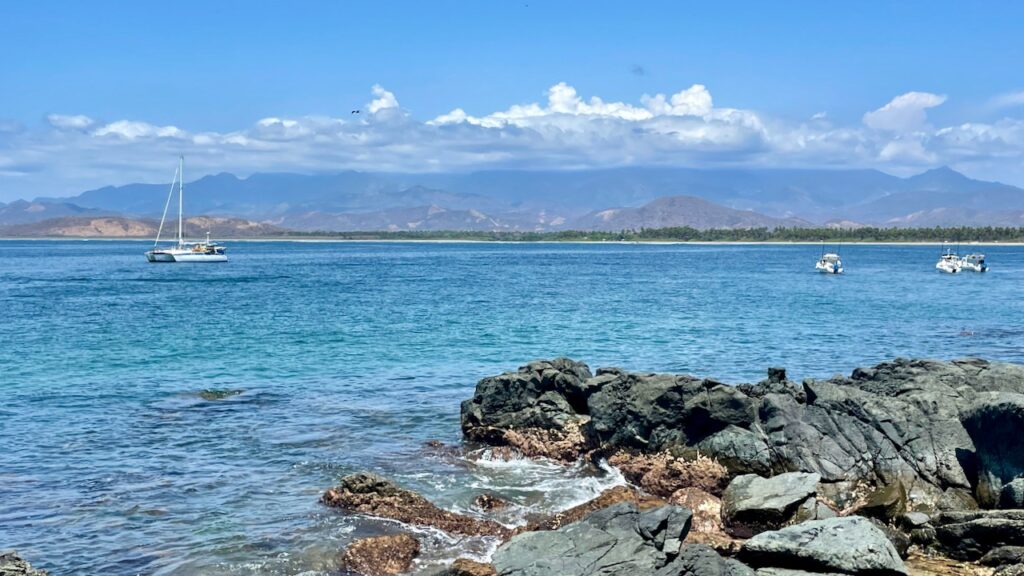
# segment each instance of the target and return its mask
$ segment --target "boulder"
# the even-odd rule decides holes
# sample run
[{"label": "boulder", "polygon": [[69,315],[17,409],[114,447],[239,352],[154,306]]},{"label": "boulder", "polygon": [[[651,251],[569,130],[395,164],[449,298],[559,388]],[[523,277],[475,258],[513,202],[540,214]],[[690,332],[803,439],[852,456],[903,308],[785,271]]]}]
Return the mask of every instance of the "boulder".
[{"label": "boulder", "polygon": [[667,500],[672,504],[691,510],[693,515],[692,522],[692,531],[708,534],[724,534],[721,510],[723,505],[721,499],[699,488],[690,487],[677,490]]},{"label": "boulder", "polygon": [[625,451],[619,451],[608,458],[608,463],[620,470],[626,479],[650,493],[667,498],[681,489],[696,488],[715,495],[721,495],[729,480],[729,471],[720,463],[699,453],[686,457],[678,457],[666,452],[648,454]]},{"label": "boulder", "polygon": [[580,520],[551,531],[522,532],[495,551],[493,563],[500,576],[588,576],[592,575],[613,576],[629,576],[655,572],[676,557],[690,526],[690,511],[674,506],[665,506],[642,511],[632,502],[623,502],[599,510]]},{"label": "boulder", "polygon": [[780,474],[767,479],[756,475],[745,475],[734,478],[725,491],[722,497],[722,517],[726,531],[735,537],[748,538],[758,533],[779,528],[792,523],[802,505],[809,501],[814,502],[820,476],[816,474],[794,472]]},{"label": "boulder", "polygon": [[408,534],[398,534],[360,539],[355,541],[347,547],[342,559],[342,565],[348,570],[364,576],[391,576],[403,573],[408,571],[414,559],[420,553],[420,545],[417,539]]},{"label": "boulder", "polygon": [[756,568],[785,568],[820,573],[834,572],[844,574],[883,576],[907,575],[907,570],[896,550],[883,533],[866,518],[858,517],[842,517],[829,519],[810,521],[778,530],[759,534],[744,543],[738,556],[739,561]]},{"label": "boulder", "polygon": [[615,486],[602,492],[598,497],[538,521],[530,522],[524,529],[528,531],[545,530],[555,530],[563,526],[579,521],[595,511],[624,502],[632,503],[640,510],[645,510],[666,505],[665,501],[659,498],[648,495],[628,486]]},{"label": "boulder", "polygon": [[482,511],[488,512],[503,509],[509,506],[509,503],[505,500],[493,494],[486,493],[478,495],[474,500],[473,505],[474,507]]},{"label": "boulder", "polygon": [[938,542],[950,557],[965,560],[976,560],[992,550],[1006,546],[1024,546],[1024,510],[989,510],[966,512],[946,512],[939,515],[934,521]]},{"label": "boulder", "polygon": [[1003,546],[989,551],[980,559],[979,563],[985,566],[996,567],[1024,564],[1024,546]]},{"label": "boulder", "polygon": [[1024,509],[1024,478],[1016,478],[1011,481],[1003,485],[1000,493],[999,508],[1006,509]]},{"label": "boulder", "polygon": [[754,576],[753,570],[734,559],[723,558],[714,550],[708,546],[700,544],[686,544],[681,549],[678,557],[662,568],[655,572],[653,576]]},{"label": "boulder", "polygon": [[325,492],[321,499],[324,504],[351,512],[395,520],[409,524],[436,528],[449,533],[471,536],[485,535],[507,538],[512,532],[500,524],[487,520],[482,520],[440,509],[420,495],[400,487],[385,478],[369,473],[358,473],[343,478],[340,485]]},{"label": "boulder", "polygon": [[15,551],[5,551],[0,553],[0,576],[47,576],[47,572],[34,568],[26,561],[19,557]]},{"label": "boulder", "polygon": [[[597,448],[611,453],[623,449],[635,454],[669,454],[687,459],[699,453],[725,467],[730,475],[755,474],[766,477],[793,471],[819,474],[827,485],[862,484],[870,490],[902,485],[908,509],[930,511],[971,509],[979,465],[998,487],[1016,477],[1014,462],[1000,464],[989,457],[984,439],[975,456],[975,445],[965,426],[974,420],[969,417],[961,424],[961,411],[977,400],[998,393],[1024,394],[1024,366],[969,359],[949,362],[899,359],[869,368],[857,368],[850,376],[792,383],[777,369],[764,382],[735,386],[685,375],[637,373],[612,368],[600,369],[592,377],[586,365],[565,359],[531,363],[515,372],[483,379],[462,409],[462,426],[467,438],[506,445],[505,433],[533,429],[561,431],[577,425],[583,443],[556,453],[561,459]],[[658,495],[666,497],[683,485]],[[997,503],[999,492],[987,496]]]},{"label": "boulder", "polygon": [[1024,475],[1024,445],[1021,441],[1021,436],[1024,431],[1024,393],[998,393],[981,396],[962,416],[962,423],[974,443],[978,460],[978,484],[976,490],[977,500],[983,507],[990,508],[1000,503],[1003,485]]}]

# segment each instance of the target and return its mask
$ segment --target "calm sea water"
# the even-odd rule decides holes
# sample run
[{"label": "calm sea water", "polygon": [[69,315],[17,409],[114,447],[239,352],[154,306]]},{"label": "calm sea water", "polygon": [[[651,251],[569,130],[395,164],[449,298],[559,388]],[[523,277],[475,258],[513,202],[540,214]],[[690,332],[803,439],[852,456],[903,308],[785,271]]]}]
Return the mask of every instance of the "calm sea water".
[{"label": "calm sea water", "polygon": [[[901,355],[949,358],[970,355],[1024,363],[1024,247],[986,247],[992,272],[948,277],[933,270],[939,247],[844,246],[848,275],[833,278],[813,272],[818,246],[321,243],[232,243],[227,265],[149,265],[143,260],[144,242],[0,242],[0,548],[11,547],[56,574],[315,574],[333,571],[339,551],[354,537],[398,530],[394,524],[340,514],[317,505],[319,494],[346,473],[368,469],[389,475],[447,507],[465,511],[480,490],[495,490],[516,502],[504,521],[582,501],[622,478],[610,472],[522,462],[469,462],[422,447],[426,440],[459,441],[458,402],[470,396],[476,380],[537,358],[567,355],[599,365],[689,373],[736,382],[760,380],[767,366],[784,365],[792,377],[827,376]],[[424,569],[460,551],[484,556],[493,543],[424,531]],[[203,389],[236,389],[244,392],[216,402],[199,397]]]}]

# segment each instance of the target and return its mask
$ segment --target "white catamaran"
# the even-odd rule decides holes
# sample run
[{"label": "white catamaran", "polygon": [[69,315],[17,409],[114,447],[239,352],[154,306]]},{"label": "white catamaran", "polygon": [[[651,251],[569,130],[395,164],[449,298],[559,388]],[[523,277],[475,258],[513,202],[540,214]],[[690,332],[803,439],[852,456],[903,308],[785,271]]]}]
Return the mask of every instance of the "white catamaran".
[{"label": "white catamaran", "polygon": [[[184,160],[182,156],[175,174],[165,206],[153,249],[145,253],[147,260],[152,263],[193,262],[227,262],[226,247],[210,241],[208,231],[206,241],[190,243],[184,240],[183,193],[183,178]],[[170,203],[175,191],[175,184],[178,184],[178,227],[176,244],[168,248],[157,248],[165,222]]]}]

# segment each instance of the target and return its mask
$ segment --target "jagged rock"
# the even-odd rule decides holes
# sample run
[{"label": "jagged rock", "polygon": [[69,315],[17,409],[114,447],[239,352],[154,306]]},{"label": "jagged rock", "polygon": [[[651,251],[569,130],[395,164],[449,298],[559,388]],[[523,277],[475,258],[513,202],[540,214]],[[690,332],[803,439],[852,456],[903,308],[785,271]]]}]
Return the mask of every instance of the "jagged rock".
[{"label": "jagged rock", "polygon": [[503,499],[493,494],[486,493],[478,495],[473,502],[474,507],[483,511],[491,511],[503,509],[507,507],[509,503]]},{"label": "jagged rock", "polygon": [[409,570],[413,560],[420,553],[420,545],[417,539],[408,534],[393,535],[373,537],[356,540],[347,547],[342,559],[342,564],[347,570],[355,572],[364,576],[390,576],[403,573]]},{"label": "jagged rock", "polygon": [[642,511],[632,502],[623,502],[599,510],[581,520],[552,531],[525,532],[518,534],[496,551],[493,562],[499,576],[587,576],[591,575],[614,576],[628,576],[653,572],[662,567],[678,555],[682,542],[690,529],[690,511],[674,506],[666,506]]},{"label": "jagged rock", "polygon": [[834,573],[810,572],[802,570],[797,570],[782,568],[762,568],[755,571],[755,576],[849,576],[845,574]]},{"label": "jagged rock", "polygon": [[864,483],[871,489],[901,483],[906,491],[908,507],[915,510],[968,509],[975,506],[971,494],[983,448],[975,459],[975,446],[961,422],[961,409],[992,392],[1024,393],[1024,367],[972,359],[949,362],[901,359],[854,371],[851,376],[793,384],[775,370],[769,379],[754,385],[728,386],[712,380],[680,375],[637,373],[601,368],[592,378],[585,365],[563,359],[530,364],[516,372],[481,380],[472,399],[463,404],[462,425],[468,439],[505,443],[504,433],[529,428],[560,430],[571,424],[579,426],[587,448],[624,449],[650,454],[665,452],[685,457],[698,453],[711,457],[734,474],[754,473],[765,476],[794,471],[820,474],[825,484]]},{"label": "jagged rock", "polygon": [[1002,489],[1000,495],[999,508],[1006,509],[1020,509],[1024,508],[1024,478],[1017,478],[1005,484]]},{"label": "jagged rock", "polygon": [[874,526],[883,532],[894,548],[902,559],[907,559],[910,549],[913,543],[911,536],[898,529],[891,525],[876,518],[868,518]]},{"label": "jagged rock", "polygon": [[1016,565],[1012,565],[1001,568],[994,573],[993,576],[1024,576],[1024,564],[1018,564]]},{"label": "jagged rock", "polygon": [[754,576],[753,570],[739,562],[733,559],[722,558],[716,551],[706,545],[696,544],[687,544],[682,547],[678,557],[662,568],[655,572],[653,576]]},{"label": "jagged rock", "polygon": [[1024,445],[1021,441],[1021,435],[1024,430],[1024,393],[1000,393],[981,396],[962,416],[962,423],[975,445],[979,466],[978,484],[976,491],[978,502],[984,507],[994,507],[999,503],[1004,484],[1024,475]]},{"label": "jagged rock", "polygon": [[433,576],[498,576],[495,568],[491,565],[464,558],[459,558],[454,561],[452,565],[433,574]]},{"label": "jagged rock", "polygon": [[20,558],[15,551],[5,551],[0,553],[0,576],[47,576],[47,572],[34,568],[26,561]]},{"label": "jagged rock", "polygon": [[779,528],[792,523],[802,505],[810,500],[813,504],[820,475],[796,472],[777,475],[767,479],[756,475],[745,475],[734,478],[725,491],[722,497],[722,517],[726,531],[735,537],[748,538],[758,533]]},{"label": "jagged rock", "polygon": [[321,499],[324,504],[349,511],[398,521],[410,524],[437,528],[446,532],[464,535],[487,535],[507,538],[512,532],[496,522],[478,519],[442,510],[418,494],[402,488],[382,477],[367,473],[358,473],[343,478],[340,485],[325,492]]},{"label": "jagged rock", "polygon": [[746,542],[741,549],[738,558],[742,562],[756,568],[785,568],[815,572],[835,572],[845,574],[880,576],[907,575],[907,570],[896,550],[883,533],[866,518],[858,517],[844,517],[811,521],[774,531],[758,534]]},{"label": "jagged rock", "polygon": [[911,512],[903,515],[898,519],[898,526],[909,536],[911,543],[923,546],[927,546],[932,544],[936,538],[936,531],[934,527],[931,523],[931,518],[926,514],[919,512]]},{"label": "jagged rock", "polygon": [[980,559],[979,563],[986,566],[997,567],[1019,564],[1024,564],[1024,546],[1003,546],[989,551]]},{"label": "jagged rock", "polygon": [[951,557],[966,560],[976,560],[991,550],[1006,546],[1024,546],[1024,510],[989,510],[966,512],[947,512],[940,514],[934,522],[936,526],[937,539]]}]

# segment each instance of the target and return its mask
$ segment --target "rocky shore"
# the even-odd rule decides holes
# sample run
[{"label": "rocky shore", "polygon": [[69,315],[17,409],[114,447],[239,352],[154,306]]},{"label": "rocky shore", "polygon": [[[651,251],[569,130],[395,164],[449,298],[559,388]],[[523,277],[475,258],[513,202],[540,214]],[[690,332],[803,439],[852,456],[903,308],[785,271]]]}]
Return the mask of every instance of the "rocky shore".
[{"label": "rocky shore", "polygon": [[[734,386],[685,375],[638,373],[609,368],[592,371],[583,363],[563,358],[538,362],[480,381],[472,398],[462,404],[462,428],[468,447],[487,446],[505,457],[603,461],[619,469],[632,486],[612,489],[587,504],[512,529],[486,517],[505,503],[490,493],[477,498],[479,516],[444,511],[420,496],[372,474],[353,474],[323,495],[322,503],[352,513],[371,515],[457,535],[490,537],[501,543],[488,565],[463,558],[438,575],[548,576],[553,575],[759,576],[967,574],[1009,576],[1024,574],[1024,367],[970,359],[947,362],[900,359],[825,380],[790,381],[783,369],[769,369],[765,381]],[[348,570],[370,576],[410,571],[420,544],[405,533],[355,541],[344,555]]]}]

